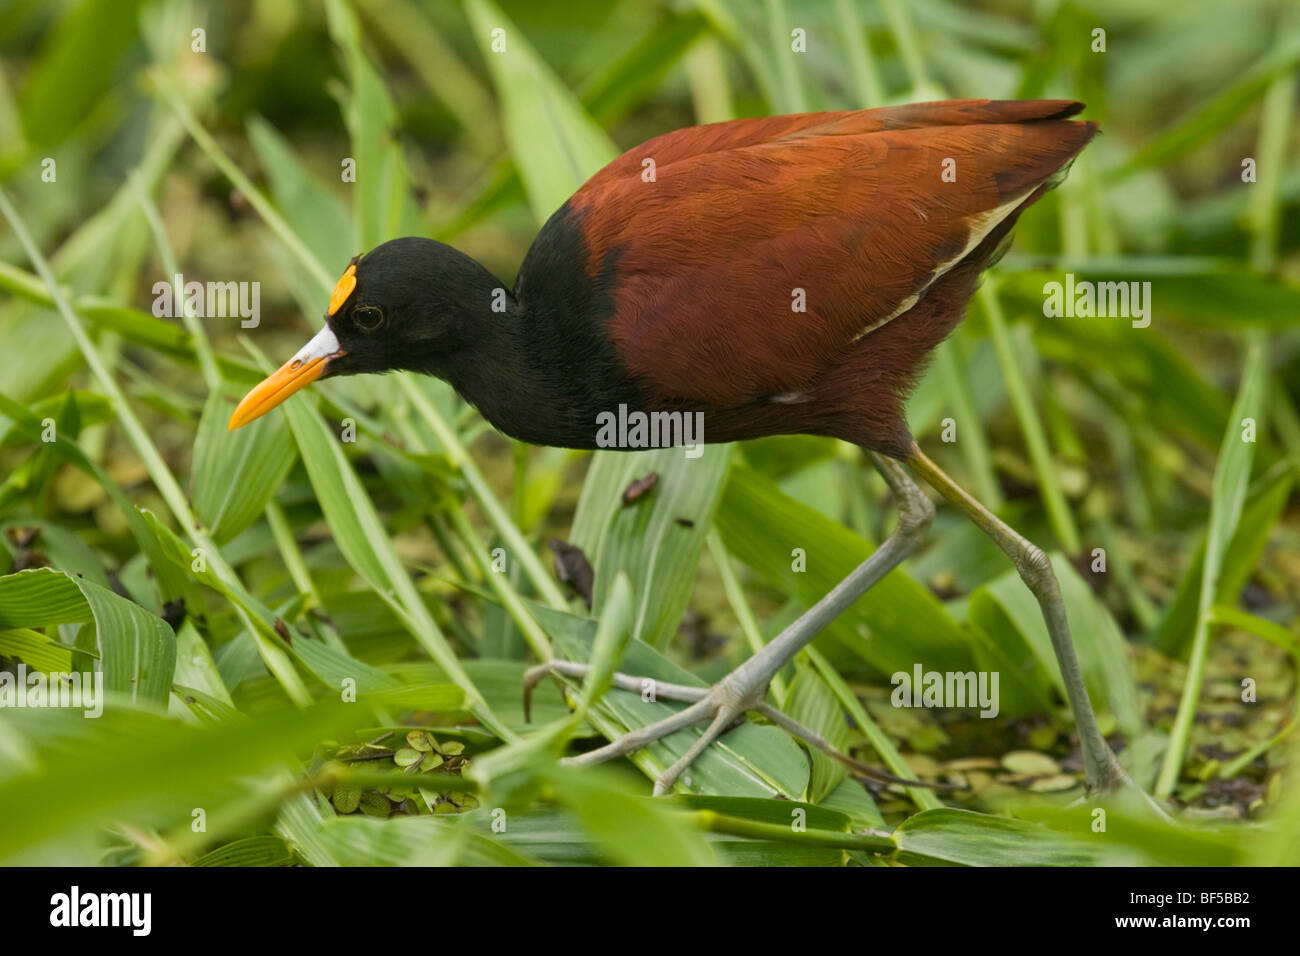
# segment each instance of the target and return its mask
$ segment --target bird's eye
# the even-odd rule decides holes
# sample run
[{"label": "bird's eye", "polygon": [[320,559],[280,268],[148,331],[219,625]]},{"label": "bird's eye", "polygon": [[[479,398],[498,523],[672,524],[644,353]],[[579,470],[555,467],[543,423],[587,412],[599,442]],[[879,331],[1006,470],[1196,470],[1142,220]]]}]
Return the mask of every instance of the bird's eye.
[{"label": "bird's eye", "polygon": [[379,307],[371,305],[360,305],[353,310],[352,317],[357,327],[365,331],[373,331],[377,329],[383,324],[385,319],[383,311]]}]

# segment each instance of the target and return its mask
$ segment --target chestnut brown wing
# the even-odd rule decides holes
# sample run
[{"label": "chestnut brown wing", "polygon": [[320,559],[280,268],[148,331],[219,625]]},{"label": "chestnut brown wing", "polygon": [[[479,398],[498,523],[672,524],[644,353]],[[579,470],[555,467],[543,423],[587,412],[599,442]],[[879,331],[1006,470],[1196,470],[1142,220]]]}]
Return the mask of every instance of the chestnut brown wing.
[{"label": "chestnut brown wing", "polygon": [[1063,120],[1083,107],[1068,101],[952,101],[847,113],[825,113],[738,121],[671,132],[630,150],[591,179],[571,200],[589,253],[587,276],[616,303],[608,334],[631,373],[661,396],[723,406],[798,392],[866,334],[910,309],[931,285],[1083,148],[1096,130],[1093,124]]}]

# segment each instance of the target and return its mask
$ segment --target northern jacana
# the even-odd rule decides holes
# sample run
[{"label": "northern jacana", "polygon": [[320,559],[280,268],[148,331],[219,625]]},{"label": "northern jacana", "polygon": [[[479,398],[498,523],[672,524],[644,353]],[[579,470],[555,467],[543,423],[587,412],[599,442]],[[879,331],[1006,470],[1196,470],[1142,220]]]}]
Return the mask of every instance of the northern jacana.
[{"label": "northern jacana", "polygon": [[[698,755],[746,712],[758,712],[817,747],[826,742],[765,701],[769,680],[824,627],[918,546],[935,509],[898,462],[903,461],[997,541],[1041,605],[1078,729],[1090,789],[1107,789],[1125,777],[1097,725],[1074,652],[1059,586],[1046,555],[962,490],[919,449],[905,422],[902,405],[928,355],[960,321],[982,270],[1000,255],[1020,214],[1056,182],[1097,131],[1094,123],[1070,120],[1084,105],[1073,101],[961,100],[874,109],[739,120],[673,131],[633,148],[597,173],[549,219],[532,243],[511,290],[477,262],[447,245],[423,238],[396,238],[353,260],[335,288],[322,329],[297,355],[248,394],[233,413],[231,429],[254,419],[318,378],[405,369],[441,377],[505,434],[534,444],[595,448],[598,416],[619,408],[703,413],[707,443],[798,433],[833,436],[860,445],[890,486],[900,511],[897,529],[869,558],[773,641],[710,689],[657,685],[658,696],[688,704],[672,716],[574,759],[587,764],[628,753],[680,729],[707,721],[707,729],[655,783],[665,793]],[[554,660],[542,670],[581,676],[582,664]],[[639,688],[639,679],[619,675],[618,684]]]}]

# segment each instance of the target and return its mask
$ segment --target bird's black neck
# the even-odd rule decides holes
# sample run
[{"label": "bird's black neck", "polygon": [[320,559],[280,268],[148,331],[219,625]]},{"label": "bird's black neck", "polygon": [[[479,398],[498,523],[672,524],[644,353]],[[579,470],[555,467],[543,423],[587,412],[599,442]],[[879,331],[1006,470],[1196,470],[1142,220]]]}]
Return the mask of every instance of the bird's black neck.
[{"label": "bird's black neck", "polygon": [[503,311],[466,310],[461,347],[435,360],[432,367],[418,369],[445,379],[498,430],[518,440],[536,444],[576,448],[594,448],[598,413],[617,409],[619,402],[635,405],[639,397],[600,331],[600,319],[581,294],[565,296],[559,290],[521,289],[522,281],[512,292],[501,292],[505,286],[484,270],[481,288],[465,291],[478,304],[493,296],[505,306]]},{"label": "bird's black neck", "polygon": [[616,256],[607,256],[602,275],[587,275],[588,253],[577,216],[565,205],[552,215],[529,248],[512,291],[474,259],[446,246],[439,246],[439,289],[454,290],[455,300],[436,304],[441,312],[452,315],[455,326],[451,346],[438,355],[410,357],[404,365],[448,381],[500,431],[529,443],[581,448],[595,447],[599,413],[616,411],[620,404],[644,409],[644,396],[629,374],[605,333],[615,306],[609,291]]}]

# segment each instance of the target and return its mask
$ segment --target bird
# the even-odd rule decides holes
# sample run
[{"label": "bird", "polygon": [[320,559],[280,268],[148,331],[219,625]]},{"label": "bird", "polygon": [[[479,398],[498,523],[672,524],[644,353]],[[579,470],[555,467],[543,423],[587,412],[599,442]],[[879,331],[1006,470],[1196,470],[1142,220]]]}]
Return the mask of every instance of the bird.
[{"label": "bird", "polygon": [[[542,225],[510,286],[452,246],[422,237],[395,238],[350,261],[333,292],[319,333],[239,403],[228,425],[233,430],[259,417],[311,382],[334,376],[404,370],[443,378],[497,430],[522,442],[580,449],[599,448],[597,421],[617,408],[702,415],[706,444],[784,434],[827,435],[859,446],[887,483],[899,513],[894,531],[867,559],[769,643],[710,688],[656,684],[657,697],[686,705],[667,717],[565,761],[581,766],[632,753],[665,736],[702,724],[705,729],[654,782],[655,794],[672,792],[697,756],[746,715],[755,712],[807,743],[843,758],[824,738],[766,702],[769,682],[819,632],[921,544],[936,508],[913,474],[964,513],[1008,555],[1041,606],[1078,732],[1089,791],[1110,791],[1128,779],[1098,727],[1075,654],[1060,588],[1046,554],[978,502],[920,449],[904,418],[905,402],[929,356],[961,320],[981,274],[1005,252],[1018,217],[1065,176],[1069,166],[1097,133],[1097,123],[1072,118],[1085,108],[1079,101],[964,99],[855,110],[741,119],[675,130],[633,147],[594,174]],[[532,669],[526,684],[546,673],[581,678],[587,665],[555,658]],[[642,678],[619,673],[614,686],[639,691]]]}]

